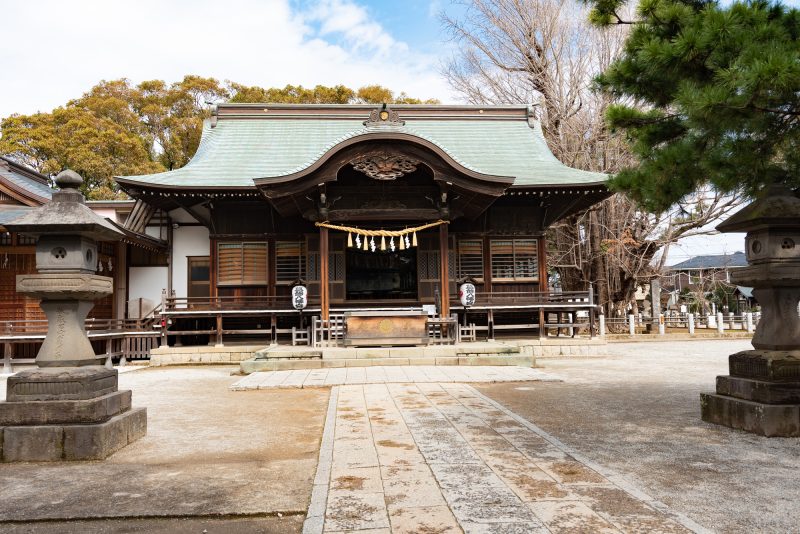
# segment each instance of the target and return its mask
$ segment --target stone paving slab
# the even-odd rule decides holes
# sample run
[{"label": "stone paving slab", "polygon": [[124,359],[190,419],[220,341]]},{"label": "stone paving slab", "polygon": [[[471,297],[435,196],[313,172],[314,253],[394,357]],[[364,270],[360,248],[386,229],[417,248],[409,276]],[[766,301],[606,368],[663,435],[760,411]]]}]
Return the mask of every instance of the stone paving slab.
[{"label": "stone paving slab", "polygon": [[466,384],[432,381],[440,376],[418,368],[405,371],[406,382],[374,382],[390,375],[363,375],[365,383],[336,386],[332,391],[315,486],[304,533],[492,533],[653,532],[660,533],[706,532],[704,528],[666,508],[606,469],[589,461],[530,423]]},{"label": "stone paving slab", "polygon": [[375,366],[369,367],[334,368],[326,369],[273,371],[252,373],[231,385],[230,389],[236,391],[279,388],[301,388],[369,384],[422,383],[457,383],[468,382],[481,383],[523,381],[561,381],[560,377],[535,368],[516,366]]}]

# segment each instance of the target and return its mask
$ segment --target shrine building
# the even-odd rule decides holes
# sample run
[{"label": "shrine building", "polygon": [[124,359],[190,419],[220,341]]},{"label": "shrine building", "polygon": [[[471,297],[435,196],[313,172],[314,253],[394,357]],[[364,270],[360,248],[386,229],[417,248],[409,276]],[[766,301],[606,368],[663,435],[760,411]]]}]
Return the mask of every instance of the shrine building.
[{"label": "shrine building", "polygon": [[[476,287],[475,318],[483,321],[499,307],[526,323],[540,323],[540,310],[524,306],[535,305],[548,290],[544,232],[553,222],[585,209],[608,196],[606,175],[569,168],[557,160],[548,149],[540,126],[529,106],[220,104],[205,123],[197,152],[185,167],[157,174],[115,177],[119,185],[136,202],[122,227],[134,235],[144,234],[165,244],[163,251],[128,248],[126,289],[128,305],[139,300],[138,311],[162,304],[173,313],[176,331],[250,333],[281,330],[284,320],[293,325],[297,317],[289,299],[291,287],[301,280],[308,290],[307,314],[324,319],[350,311],[433,310],[441,318],[464,312],[457,295],[457,281],[470,278]],[[200,323],[211,316],[202,310],[216,310],[215,324]]]}]

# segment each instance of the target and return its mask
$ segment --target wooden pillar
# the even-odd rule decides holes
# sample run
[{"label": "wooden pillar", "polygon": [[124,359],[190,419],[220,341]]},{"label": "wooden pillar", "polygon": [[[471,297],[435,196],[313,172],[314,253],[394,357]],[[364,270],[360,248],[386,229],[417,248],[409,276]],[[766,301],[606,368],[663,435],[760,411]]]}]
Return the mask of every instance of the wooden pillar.
[{"label": "wooden pillar", "polygon": [[328,228],[320,227],[320,233],[319,237],[320,243],[320,291],[321,319],[327,321],[329,318],[329,233]]},{"label": "wooden pillar", "polygon": [[439,224],[440,250],[440,270],[439,274],[440,282],[441,308],[441,317],[449,317],[449,305],[450,301],[449,288],[449,241],[448,224]]},{"label": "wooden pillar", "polygon": [[545,234],[543,234],[537,239],[538,251],[538,264],[539,292],[549,292],[548,283],[547,262],[546,241]]}]

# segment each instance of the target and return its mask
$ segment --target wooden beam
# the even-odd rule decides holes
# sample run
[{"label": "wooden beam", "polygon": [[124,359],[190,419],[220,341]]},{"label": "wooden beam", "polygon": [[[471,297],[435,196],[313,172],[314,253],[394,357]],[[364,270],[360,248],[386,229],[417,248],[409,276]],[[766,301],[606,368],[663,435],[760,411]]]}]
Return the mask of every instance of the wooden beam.
[{"label": "wooden beam", "polygon": [[320,227],[319,229],[320,233],[319,237],[320,241],[320,293],[321,315],[323,320],[329,320],[329,233],[328,228]]},{"label": "wooden beam", "polygon": [[441,308],[441,317],[449,317],[449,302],[450,298],[449,293],[449,236],[447,223],[439,225],[440,249],[440,270],[439,274],[440,282]]}]

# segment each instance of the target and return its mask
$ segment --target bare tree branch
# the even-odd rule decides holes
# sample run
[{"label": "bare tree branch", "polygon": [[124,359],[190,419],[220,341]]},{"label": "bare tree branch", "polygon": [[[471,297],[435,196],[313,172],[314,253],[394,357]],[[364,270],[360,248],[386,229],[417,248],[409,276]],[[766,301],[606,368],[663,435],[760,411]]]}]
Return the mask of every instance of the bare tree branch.
[{"label": "bare tree branch", "polygon": [[[552,152],[559,160],[573,167],[613,174],[635,162],[624,140],[608,130],[604,121],[605,110],[614,102],[612,95],[590,91],[594,77],[608,67],[620,53],[628,31],[625,25],[600,30],[589,24],[586,8],[572,0],[466,0],[459,3],[466,8],[459,20],[442,14],[442,23],[459,47],[457,53],[442,71],[451,86],[473,104],[537,103],[535,111]],[[734,209],[740,201],[738,196],[719,196],[709,190],[700,192],[661,214],[646,213],[625,196],[615,195],[584,213],[551,226],[548,237],[548,257],[551,270],[557,272],[565,289],[582,289],[589,282],[595,283],[600,301],[610,313],[622,313],[630,305],[635,306],[636,287],[655,277],[663,268],[669,246],[680,238],[714,232],[709,223]],[[630,13],[615,14],[618,21],[623,24]]]}]

